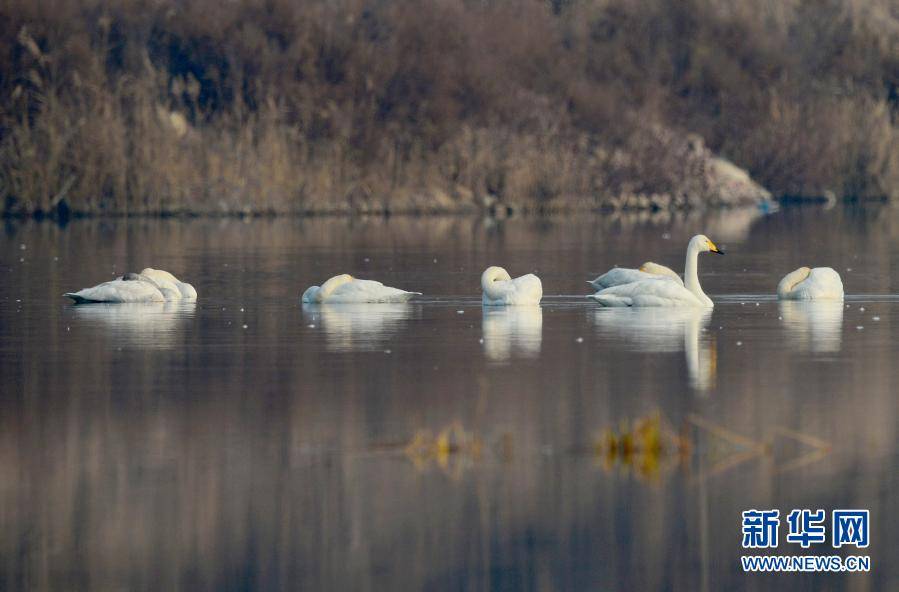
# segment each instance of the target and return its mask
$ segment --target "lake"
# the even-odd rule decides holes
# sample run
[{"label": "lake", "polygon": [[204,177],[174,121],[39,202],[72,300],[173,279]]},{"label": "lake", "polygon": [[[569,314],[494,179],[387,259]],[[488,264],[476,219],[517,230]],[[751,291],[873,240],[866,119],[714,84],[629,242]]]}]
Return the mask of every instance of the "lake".
[{"label": "lake", "polygon": [[[757,211],[494,220],[470,218],[168,219],[74,220],[65,226],[6,220],[0,246],[0,583],[1,589],[430,590],[482,589],[535,590],[878,590],[899,589],[899,396],[899,212],[885,207],[820,209],[802,207],[765,215]],[[746,575],[741,568],[741,511],[757,508],[870,509],[870,573]],[[686,242],[703,231],[728,254],[700,257],[700,281],[717,305],[712,312],[603,309],[585,298],[587,281],[615,264],[634,267],[649,259],[682,270]],[[61,295],[148,266],[167,269],[195,286],[201,297],[196,305],[73,305]],[[426,295],[407,305],[301,306],[304,289],[342,271]],[[542,277],[545,296],[541,309],[484,310],[480,304],[479,273],[491,263]],[[844,305],[779,303],[772,297],[779,277],[801,265],[830,265],[841,273],[848,297]],[[779,554],[848,553],[786,544],[783,523]]]}]

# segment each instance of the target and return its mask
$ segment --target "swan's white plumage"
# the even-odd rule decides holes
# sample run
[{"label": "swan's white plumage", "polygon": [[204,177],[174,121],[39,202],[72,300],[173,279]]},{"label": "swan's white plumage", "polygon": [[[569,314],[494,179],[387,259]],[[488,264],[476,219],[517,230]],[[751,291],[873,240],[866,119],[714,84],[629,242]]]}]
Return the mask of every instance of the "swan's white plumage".
[{"label": "swan's white plumage", "polygon": [[[163,270],[159,270],[151,268],[145,268],[139,274],[150,278],[159,284],[169,283],[178,291],[181,299],[188,300],[197,300],[197,292],[191,284],[183,282],[169,272]],[[176,300],[179,298],[167,298],[167,300]]]},{"label": "swan's white plumage", "polygon": [[74,293],[68,293],[64,295],[79,303],[99,302],[120,303],[147,302],[164,302],[166,299],[162,291],[154,284],[148,281],[115,279],[90,288],[86,288]]},{"label": "swan's white plumage", "polygon": [[602,290],[613,286],[625,284],[646,279],[656,279],[660,278],[673,280],[683,286],[683,281],[679,275],[671,269],[663,265],[650,262],[646,262],[639,269],[621,268],[614,268],[596,278],[588,283],[596,290]]},{"label": "swan's white plumage", "polygon": [[[634,281],[612,285],[602,289],[595,294],[588,296],[604,306],[615,307],[666,307],[689,306],[712,307],[713,303],[703,291],[699,282],[697,271],[699,252],[712,252],[723,254],[705,235],[696,235],[689,242],[686,255],[684,282],[674,281],[675,272],[658,264],[648,263],[643,266],[655,272],[651,274],[638,270],[623,270],[636,273],[630,274]],[[627,279],[626,274],[620,274],[622,281]]]},{"label": "swan's white plumage", "polygon": [[77,303],[87,303],[92,302],[107,303],[152,302],[167,301],[196,300],[197,296],[196,290],[189,284],[180,281],[173,275],[166,271],[146,268],[139,274],[129,273],[120,278],[72,293],[68,293],[64,295],[71,298]]},{"label": "swan's white plumage", "polygon": [[390,303],[405,302],[417,295],[421,295],[421,292],[410,292],[384,285],[377,281],[356,279],[347,273],[332,277],[321,286],[312,286],[305,291],[302,297],[302,302],[311,303]]},{"label": "swan's white plumage", "polygon": [[778,298],[784,300],[843,300],[844,296],[843,284],[838,273],[830,267],[821,267],[815,268],[801,267],[785,276],[779,283],[777,289]]},{"label": "swan's white plumage", "polygon": [[614,286],[604,289],[597,293],[589,296],[604,306],[662,307],[667,306],[706,306],[703,302],[694,294],[682,285],[665,278],[657,277]]},{"label": "swan's white plumage", "polygon": [[535,274],[529,274],[513,279],[504,268],[491,266],[482,273],[481,284],[483,293],[482,304],[490,306],[515,305],[538,305],[542,297],[543,293],[541,280]]}]

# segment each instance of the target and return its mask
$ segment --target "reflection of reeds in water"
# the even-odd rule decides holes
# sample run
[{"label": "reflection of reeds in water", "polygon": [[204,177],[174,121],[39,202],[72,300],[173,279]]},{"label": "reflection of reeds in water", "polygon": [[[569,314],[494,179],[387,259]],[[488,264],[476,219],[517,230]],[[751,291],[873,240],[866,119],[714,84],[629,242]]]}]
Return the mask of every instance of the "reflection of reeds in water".
[{"label": "reflection of reeds in water", "polygon": [[425,429],[417,431],[404,449],[405,454],[412,462],[417,469],[423,470],[434,463],[450,476],[458,477],[463,471],[481,459],[484,445],[482,439],[477,435],[466,430],[460,422],[456,421],[443,428],[435,435],[429,430]]},{"label": "reflection of reeds in water", "polygon": [[612,428],[606,428],[594,444],[593,452],[607,471],[617,466],[626,469],[630,469],[639,477],[654,481],[658,479],[663,469],[671,469],[690,454],[690,442],[684,435],[677,433],[658,413],[649,416],[637,418],[631,421],[622,420],[617,430]]}]

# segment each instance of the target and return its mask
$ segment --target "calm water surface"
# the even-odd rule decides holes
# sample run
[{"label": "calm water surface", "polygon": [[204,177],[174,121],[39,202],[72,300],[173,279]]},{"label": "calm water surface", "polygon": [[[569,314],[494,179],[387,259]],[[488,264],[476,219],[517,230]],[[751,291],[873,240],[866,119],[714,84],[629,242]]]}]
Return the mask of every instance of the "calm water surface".
[{"label": "calm water surface", "polygon": [[[768,216],[740,211],[686,217],[588,218],[487,222],[470,218],[76,221],[63,228],[45,223],[6,223],[0,245],[0,589],[369,590],[442,589],[899,590],[899,397],[899,212],[880,209],[788,209]],[[746,575],[739,569],[741,510],[819,508],[870,508],[872,571],[868,574]],[[700,278],[717,305],[713,312],[601,310],[583,298],[587,280],[615,264],[634,266],[648,259],[680,268],[687,239],[703,231],[729,252],[726,257],[702,256]],[[197,305],[71,305],[60,295],[150,265],[172,271],[198,287]],[[410,305],[303,307],[301,291],[341,271],[427,294]],[[490,263],[541,275],[547,297],[540,309],[481,310],[478,275]],[[838,268],[850,297],[844,306],[778,304],[771,295],[780,276],[804,263]],[[633,453],[609,442],[629,435],[635,441]],[[782,540],[778,553],[802,553]]]}]

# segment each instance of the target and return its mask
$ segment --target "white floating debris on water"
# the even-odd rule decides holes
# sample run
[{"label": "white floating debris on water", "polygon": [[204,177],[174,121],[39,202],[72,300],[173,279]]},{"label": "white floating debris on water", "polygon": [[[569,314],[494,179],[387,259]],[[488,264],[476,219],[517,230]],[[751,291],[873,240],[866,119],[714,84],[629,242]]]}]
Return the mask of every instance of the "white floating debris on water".
[{"label": "white floating debris on water", "polygon": [[384,352],[386,354],[391,354],[392,352],[393,351],[389,349],[385,349]]},{"label": "white floating debris on water", "polygon": [[249,327],[247,326],[249,325],[246,324],[242,325],[243,330],[244,329],[246,329]]},{"label": "white floating debris on water", "polygon": [[70,326],[67,326],[66,329],[66,331],[70,331],[71,330]]},{"label": "white floating debris on water", "polygon": [[456,310],[457,314],[464,314],[464,310]]},{"label": "white floating debris on water", "polygon": [[364,259],[365,264],[366,263],[370,262],[370,258],[366,257]]},{"label": "white floating debris on water", "polygon": [[846,272],[851,272],[852,270],[852,268],[851,267],[847,267],[846,270]]},{"label": "white floating debris on water", "polygon": [[484,339],[482,338],[480,338],[479,341],[480,344],[483,344],[484,343]]},{"label": "white floating debris on water", "polygon": [[583,343],[584,340],[583,337],[577,337],[575,341],[578,343]]},{"label": "white floating debris on water", "polygon": [[860,325],[855,327],[857,328],[855,329],[859,330],[863,330],[864,328],[865,327]]},{"label": "white floating debris on water", "polygon": [[782,316],[778,316],[778,320],[783,320],[783,317]]},{"label": "white floating debris on water", "polygon": [[27,249],[26,244],[22,243],[21,245],[20,243],[20,250],[25,251]]},{"label": "white floating debris on water", "polygon": [[860,312],[864,312],[865,311],[865,307],[860,307],[859,310]]},{"label": "white floating debris on water", "polygon": [[437,264],[436,263],[439,261],[437,260],[439,259],[435,258],[433,259],[433,263]]},{"label": "white floating debris on water", "polygon": [[880,319],[880,317],[878,316],[873,316],[872,319],[874,321],[879,321]]},{"label": "white floating debris on water", "polygon": [[760,306],[759,302],[755,302],[755,306],[757,307]]},{"label": "white floating debris on water", "polygon": [[23,257],[24,258],[20,258],[20,263],[24,263],[25,262],[25,258]]},{"label": "white floating debris on water", "polygon": [[307,327],[311,329],[314,329],[316,327],[315,324],[309,324]]},{"label": "white floating debris on water", "polygon": [[742,346],[743,344],[743,342],[741,341],[737,341],[736,344],[738,346]]},{"label": "white floating debris on water", "polygon": [[662,239],[665,240],[669,240],[671,237],[670,233],[666,232],[662,234]]}]

